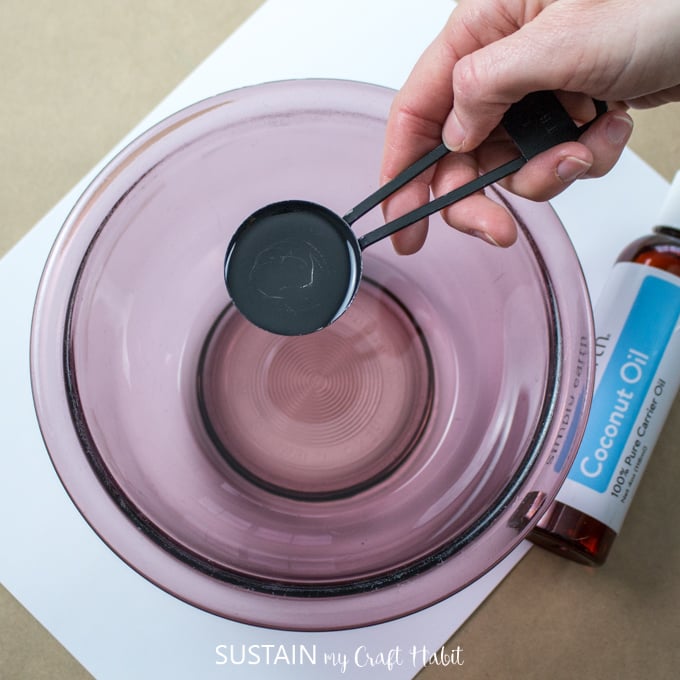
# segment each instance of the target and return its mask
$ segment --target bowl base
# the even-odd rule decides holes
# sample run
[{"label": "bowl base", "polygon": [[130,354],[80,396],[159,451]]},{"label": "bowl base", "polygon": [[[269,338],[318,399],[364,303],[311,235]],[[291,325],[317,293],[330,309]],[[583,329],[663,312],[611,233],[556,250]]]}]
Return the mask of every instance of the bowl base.
[{"label": "bowl base", "polygon": [[271,334],[252,325],[231,304],[217,320],[206,340],[199,365],[198,400],[205,428],[220,454],[235,470],[260,487],[285,496],[310,500],[328,500],[361,492],[385,478],[404,461],[417,444],[427,424],[433,400],[434,379],[429,351],[424,336],[405,307],[384,288],[365,279],[349,311],[333,325],[312,335],[289,337]]}]

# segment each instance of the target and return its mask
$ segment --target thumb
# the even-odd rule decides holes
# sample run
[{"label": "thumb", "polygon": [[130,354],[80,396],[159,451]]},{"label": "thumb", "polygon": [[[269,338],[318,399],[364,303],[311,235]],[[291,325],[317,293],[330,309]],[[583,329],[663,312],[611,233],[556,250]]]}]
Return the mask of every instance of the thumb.
[{"label": "thumb", "polygon": [[573,43],[575,38],[567,32],[556,30],[538,17],[511,34],[463,57],[456,64],[453,71],[453,107],[444,124],[442,134],[444,142],[453,151],[470,151],[483,142],[500,122],[508,108],[527,94],[539,90],[561,90],[583,91],[578,83],[582,62]]}]

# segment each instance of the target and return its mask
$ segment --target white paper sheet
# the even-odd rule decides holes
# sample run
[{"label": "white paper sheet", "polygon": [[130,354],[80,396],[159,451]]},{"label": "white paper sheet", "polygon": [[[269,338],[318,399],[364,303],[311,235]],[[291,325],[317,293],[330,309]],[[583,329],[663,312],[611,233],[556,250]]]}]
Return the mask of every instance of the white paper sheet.
[{"label": "white paper sheet", "polygon": [[[405,619],[365,629],[335,633],[305,634],[267,631],[224,620],[190,607],[152,586],[113,555],[92,532],[71,503],[53,471],[40,436],[32,405],[28,372],[28,342],[33,301],[41,270],[52,242],[70,207],[104,160],[0,262],[0,372],[0,476],[5,486],[0,498],[1,577],[4,584],[97,678],[330,678],[335,677],[412,678],[418,670],[408,651],[425,645],[431,652],[444,643],[526,552],[525,545],[483,579],[453,598]],[[279,79],[308,77],[345,78],[399,87],[420,53],[439,31],[453,6],[449,0],[270,0],[146,118],[121,145],[158,120],[194,101],[234,87]],[[553,203],[573,238],[594,296],[598,292],[616,254],[631,239],[646,232],[665,193],[667,183],[630,152],[626,154],[615,170],[603,180],[581,182]],[[317,652],[317,664],[265,663],[266,645],[300,645]],[[238,660],[242,645],[259,645],[260,664],[218,665],[217,645],[233,645]],[[362,646],[372,655],[401,649],[401,665],[366,667]]]}]

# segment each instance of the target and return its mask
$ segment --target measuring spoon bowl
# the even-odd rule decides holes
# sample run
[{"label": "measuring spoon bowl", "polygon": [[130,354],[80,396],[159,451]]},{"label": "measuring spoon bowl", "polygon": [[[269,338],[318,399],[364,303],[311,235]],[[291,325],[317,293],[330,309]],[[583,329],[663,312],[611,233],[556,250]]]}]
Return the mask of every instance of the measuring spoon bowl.
[{"label": "measuring spoon bowl", "polygon": [[322,329],[337,319],[351,304],[361,279],[363,249],[432,214],[483,189],[520,169],[530,158],[555,145],[578,138],[606,109],[605,103],[594,100],[596,117],[581,127],[577,126],[551,91],[541,91],[530,94],[509,108],[503,119],[503,125],[518,149],[520,155],[500,166],[368,233],[357,240],[351,227],[356,220],[450,152],[443,143],[424,155],[358,204],[343,217],[316,203],[296,200],[274,203],[257,210],[241,224],[230,241],[225,259],[225,282],[234,304],[247,319],[262,329],[282,335],[303,335]]},{"label": "measuring spoon bowl", "polygon": [[239,310],[249,321],[261,328],[282,335],[303,335],[322,329],[337,319],[352,302],[361,280],[362,262],[360,245],[349,224],[341,217],[324,206],[304,200],[289,200],[270,204],[256,211],[243,222],[232,237],[225,257],[225,279],[228,291]]}]

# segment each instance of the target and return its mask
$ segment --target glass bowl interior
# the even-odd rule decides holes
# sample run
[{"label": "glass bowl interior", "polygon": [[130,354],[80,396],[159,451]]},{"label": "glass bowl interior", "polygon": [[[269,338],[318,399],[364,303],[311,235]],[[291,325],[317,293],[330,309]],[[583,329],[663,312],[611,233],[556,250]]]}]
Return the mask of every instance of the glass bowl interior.
[{"label": "glass bowl interior", "polygon": [[[364,252],[364,279],[349,312],[325,330],[303,337],[274,336],[247,323],[229,302],[223,279],[223,259],[231,234],[247,215],[268,203],[293,198],[314,201],[343,214],[376,187],[386,116],[393,92],[374,86],[336,81],[295,81],[250,87],[201,102],[157,125],[120,154],[86,192],[64,226],[47,264],[36,306],[32,344],[32,376],[38,418],[52,459],[69,493],[93,527],[122,558],[164,589],[200,607],[257,625],[318,629],[364,625],[408,613],[448,596],[488,570],[520,542],[561,483],[582,431],[590,395],[592,333],[587,294],[574,252],[552,209],[492,192],[516,217],[521,237],[505,251],[450,230],[435,216],[424,250],[408,258],[397,257],[386,241]],[[381,223],[378,210],[354,225],[361,234]]]}]

